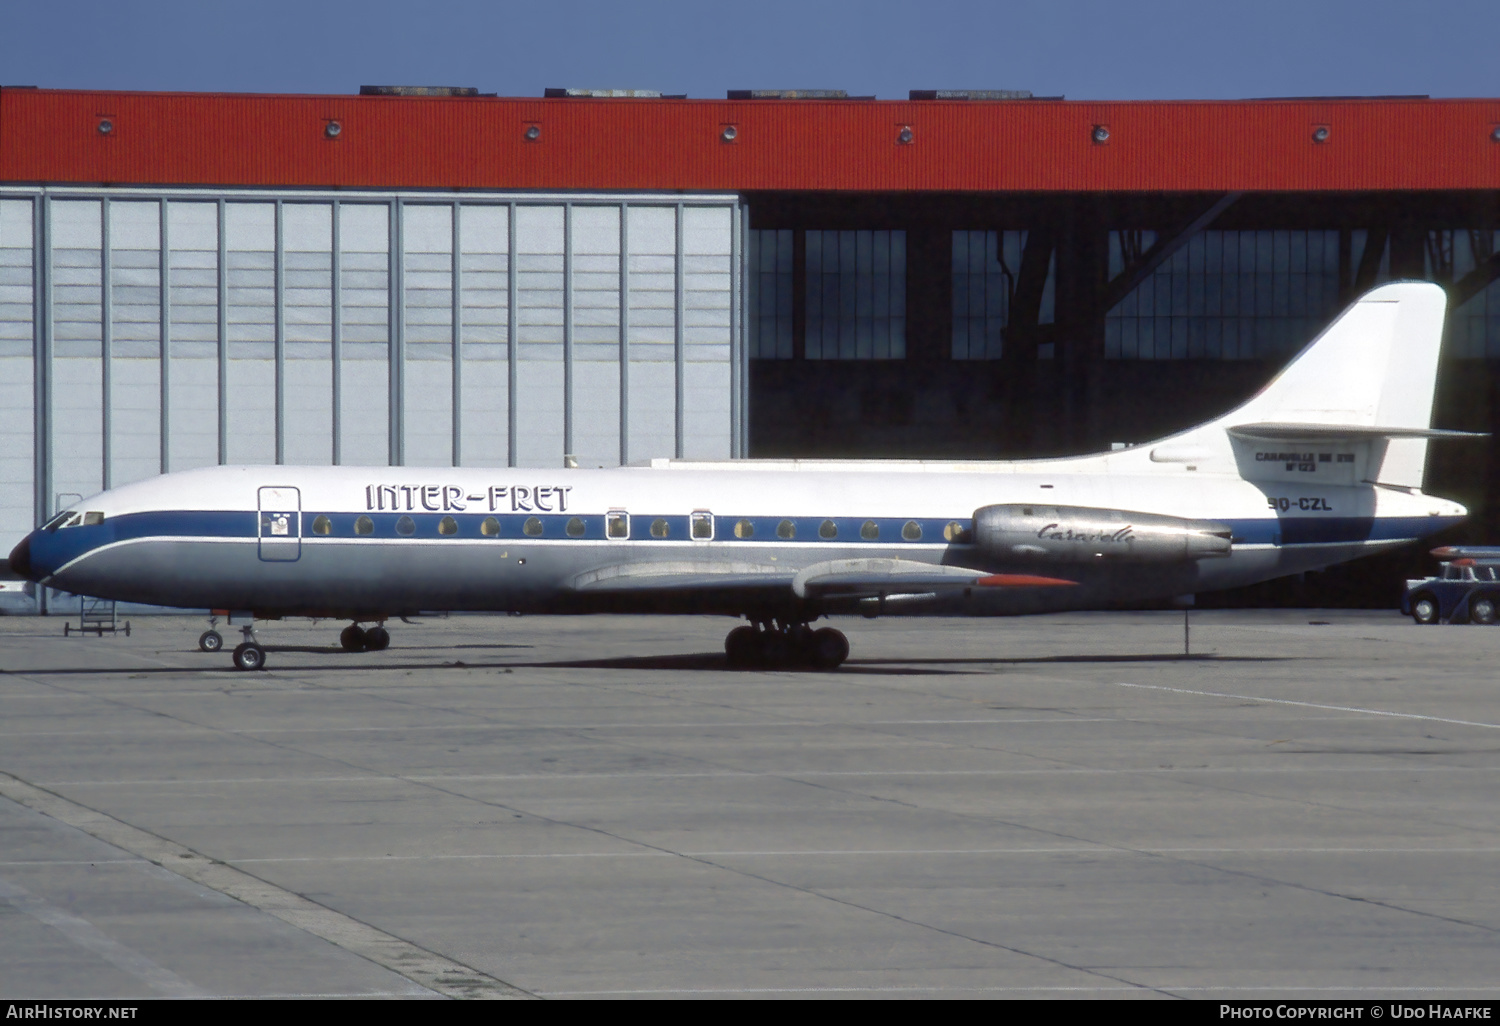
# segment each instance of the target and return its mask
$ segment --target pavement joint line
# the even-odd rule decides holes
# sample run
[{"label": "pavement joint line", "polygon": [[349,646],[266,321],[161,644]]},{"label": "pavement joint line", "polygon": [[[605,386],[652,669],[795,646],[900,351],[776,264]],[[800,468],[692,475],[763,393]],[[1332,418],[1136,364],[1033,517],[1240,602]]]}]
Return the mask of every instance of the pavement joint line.
[{"label": "pavement joint line", "polygon": [[454,998],[485,999],[525,998],[535,996],[510,984],[383,931],[198,852],[0,771],[0,795],[84,832],[195,883],[228,896],[356,954],[438,994]]},{"label": "pavement joint line", "polygon": [[1341,706],[1283,699],[1212,692],[1159,685],[1152,685],[1118,681],[1114,684],[1121,687],[1177,693],[1189,695],[1301,707],[1393,718],[1408,719],[1500,730],[1500,724],[1441,717],[1431,715],[1399,712],[1358,707]]},{"label": "pavement joint line", "polygon": [[111,938],[91,922],[52,903],[10,880],[0,877],[0,898],[34,919],[55,930],[75,945],[97,955],[117,968],[144,983],[161,996],[175,998],[207,998],[210,994],[143,954]]},{"label": "pavement joint line", "polygon": [[1099,845],[1014,848],[955,849],[894,849],[691,851],[570,852],[320,856],[266,856],[223,860],[226,864],[238,865],[269,863],[441,861],[600,858],[654,858],[807,857],[892,856],[975,856],[998,855],[1071,854],[1130,856],[1179,855],[1369,854],[1374,855],[1438,854],[1465,855],[1472,854],[1491,855],[1500,854],[1500,847],[1449,848],[1305,847],[1173,847],[1127,848]]},{"label": "pavement joint line", "polygon": [[1374,773],[1393,774],[1456,773],[1500,773],[1499,766],[1377,766],[1355,767],[1323,766],[1090,768],[1084,767],[984,770],[832,770],[657,772],[497,774],[412,774],[395,776],[384,774],[301,777],[184,778],[37,781],[39,787],[76,787],[263,784],[312,785],[335,783],[436,783],[593,780],[606,779],[722,779],[759,778],[976,777],[1071,775],[1141,775],[1208,774],[1239,775],[1323,773]]}]

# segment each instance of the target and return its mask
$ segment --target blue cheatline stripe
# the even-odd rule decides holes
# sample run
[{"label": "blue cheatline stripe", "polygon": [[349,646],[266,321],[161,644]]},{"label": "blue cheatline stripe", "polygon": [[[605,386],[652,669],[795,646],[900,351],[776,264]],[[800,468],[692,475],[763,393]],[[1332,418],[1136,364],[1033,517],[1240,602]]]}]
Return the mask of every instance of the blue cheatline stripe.
[{"label": "blue cheatline stripe", "polygon": [[[605,514],[496,513],[303,512],[302,539],[314,543],[321,537],[314,525],[326,517],[329,538],[390,540],[408,537],[418,540],[607,540]],[[972,528],[971,518],[903,518],[714,516],[714,541],[750,544],[865,544],[885,546],[907,544],[947,544],[945,532],[952,524],[966,532]],[[36,536],[32,556],[42,565],[60,566],[91,550],[115,542],[163,536],[255,540],[261,519],[256,511],[154,511],[110,517],[101,525],[76,527]],[[1432,517],[1283,517],[1224,521],[1232,528],[1235,545],[1342,544],[1416,540],[1458,523],[1462,518]],[[631,514],[628,541],[690,541],[690,516],[678,514]],[[356,534],[356,523],[366,517],[371,523],[369,535]],[[873,522],[876,537],[865,538],[862,527]],[[442,522],[452,518],[454,533],[442,534]],[[499,533],[485,534],[485,524],[492,521]],[[410,535],[399,532],[403,521],[409,521]],[[914,538],[907,527],[914,523],[918,530]],[[791,524],[790,537],[784,535],[784,524]],[[527,534],[528,523],[541,532]],[[967,543],[967,536],[957,536],[957,544]]]}]

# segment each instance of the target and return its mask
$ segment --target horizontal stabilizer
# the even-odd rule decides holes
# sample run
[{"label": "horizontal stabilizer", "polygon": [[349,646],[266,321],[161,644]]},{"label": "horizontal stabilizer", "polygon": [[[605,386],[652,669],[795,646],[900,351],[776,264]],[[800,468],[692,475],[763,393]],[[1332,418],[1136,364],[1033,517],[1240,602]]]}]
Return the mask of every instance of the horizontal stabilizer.
[{"label": "horizontal stabilizer", "polygon": [[1356,441],[1385,438],[1420,439],[1469,439],[1490,437],[1485,433],[1414,427],[1344,424],[1328,424],[1275,422],[1235,425],[1227,429],[1231,435],[1251,439],[1285,439],[1331,441]]}]

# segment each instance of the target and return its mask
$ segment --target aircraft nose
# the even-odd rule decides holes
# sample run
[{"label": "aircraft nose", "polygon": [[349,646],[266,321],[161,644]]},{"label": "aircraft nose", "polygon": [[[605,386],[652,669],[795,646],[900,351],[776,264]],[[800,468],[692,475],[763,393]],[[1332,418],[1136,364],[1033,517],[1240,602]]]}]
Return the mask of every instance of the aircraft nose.
[{"label": "aircraft nose", "polygon": [[30,545],[31,540],[29,535],[12,549],[9,558],[9,568],[17,575],[28,580],[35,580],[32,571]]}]

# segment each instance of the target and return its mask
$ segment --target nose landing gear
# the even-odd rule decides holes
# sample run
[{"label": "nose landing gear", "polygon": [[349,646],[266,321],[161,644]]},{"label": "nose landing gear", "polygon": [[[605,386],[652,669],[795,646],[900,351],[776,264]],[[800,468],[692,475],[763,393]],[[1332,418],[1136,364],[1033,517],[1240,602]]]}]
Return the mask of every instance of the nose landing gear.
[{"label": "nose landing gear", "polygon": [[729,665],[738,668],[780,668],[809,667],[822,670],[832,670],[839,666],[849,655],[849,642],[843,633],[832,628],[811,629],[806,622],[790,623],[773,620],[737,627],[728,634],[724,643]]}]

